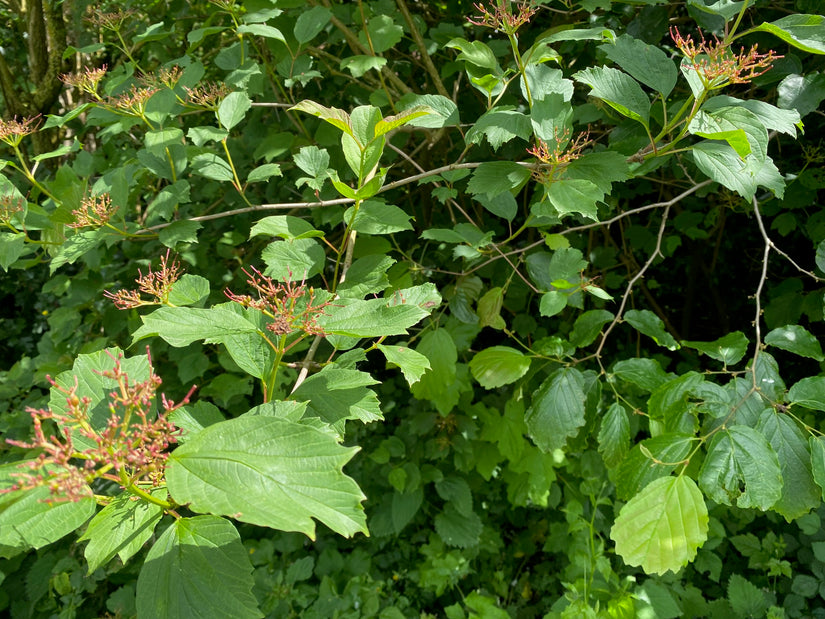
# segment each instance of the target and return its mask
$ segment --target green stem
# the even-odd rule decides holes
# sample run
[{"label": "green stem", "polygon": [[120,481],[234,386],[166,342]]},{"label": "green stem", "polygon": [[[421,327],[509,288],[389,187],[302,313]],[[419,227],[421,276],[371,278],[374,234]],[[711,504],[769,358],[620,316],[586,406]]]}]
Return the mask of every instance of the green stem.
[{"label": "green stem", "polygon": [[510,42],[518,68],[520,74],[522,78],[524,85],[529,107],[532,109],[533,104],[532,97],[524,66],[522,57],[518,49],[518,41],[516,35],[508,33],[508,38]]},{"label": "green stem", "polygon": [[59,200],[40,183],[34,176],[27,165],[24,157],[18,146],[14,145],[13,149],[21,167],[14,165],[13,167],[22,172],[26,178],[32,185],[34,187],[51,199],[58,205],[62,205],[62,201]]},{"label": "green stem", "polygon": [[724,44],[728,44],[734,40],[734,35],[740,24],[745,12],[750,4],[750,0],[744,0],[744,1],[735,21],[730,31],[726,33],[724,40]]},{"label": "green stem", "polygon": [[220,141],[224,150],[234,178],[233,184],[243,200],[248,206],[252,206],[251,204],[245,195],[239,178],[227,145],[227,137]]}]

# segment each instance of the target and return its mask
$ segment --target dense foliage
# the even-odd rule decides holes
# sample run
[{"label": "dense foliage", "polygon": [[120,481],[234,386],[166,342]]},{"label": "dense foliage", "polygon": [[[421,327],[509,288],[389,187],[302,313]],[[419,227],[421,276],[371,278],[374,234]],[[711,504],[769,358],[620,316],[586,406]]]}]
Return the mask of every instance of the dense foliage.
[{"label": "dense foliage", "polygon": [[822,350],[825,217],[817,199],[825,185],[821,102],[825,95],[825,8],[821,2],[540,0],[535,2],[263,0],[76,2],[9,1],[0,5],[0,259],[4,325],[0,384],[0,608],[12,617],[536,617],[824,617],[825,357]]}]

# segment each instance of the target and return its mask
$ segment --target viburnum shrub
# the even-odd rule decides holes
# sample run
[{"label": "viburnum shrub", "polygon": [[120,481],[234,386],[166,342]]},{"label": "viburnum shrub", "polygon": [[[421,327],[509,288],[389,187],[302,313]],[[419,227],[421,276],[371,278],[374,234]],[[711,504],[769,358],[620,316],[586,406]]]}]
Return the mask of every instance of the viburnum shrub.
[{"label": "viburnum shrub", "polygon": [[0,610],[14,617],[84,616],[193,617],[816,617],[824,595],[825,381],[822,346],[825,219],[821,209],[825,22],[817,3],[541,1],[350,2],[279,0],[100,4],[79,20],[63,4],[35,0],[15,13],[1,7],[0,42],[0,266],[5,272],[5,364],[0,375]]}]

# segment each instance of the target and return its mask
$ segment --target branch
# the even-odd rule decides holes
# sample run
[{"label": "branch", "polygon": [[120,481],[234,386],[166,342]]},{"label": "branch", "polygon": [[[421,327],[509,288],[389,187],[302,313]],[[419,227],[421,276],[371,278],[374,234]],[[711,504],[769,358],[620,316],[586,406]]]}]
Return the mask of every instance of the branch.
[{"label": "branch", "polygon": [[[213,220],[254,211],[281,210],[291,210],[301,208],[312,208],[353,203],[355,199],[345,198],[308,202],[282,203],[254,205],[214,214],[192,217],[185,221],[204,221]],[[378,193],[382,193],[446,171],[461,169],[472,169],[480,166],[482,162],[471,162],[467,163],[453,164],[444,166],[395,181],[383,186]],[[144,229],[140,232],[154,231],[168,227],[175,222],[167,222]],[[533,165],[527,163],[519,162],[520,165],[527,166]]]},{"label": "branch", "polygon": [[754,388],[758,390],[755,368],[761,347],[761,316],[762,312],[761,301],[761,295],[764,285],[767,280],[767,273],[770,251],[775,248],[766,231],[755,195],[752,199],[755,214],[760,232],[764,242],[764,247],[762,263],[762,269],[756,291],[754,295],[756,307],[756,311],[754,323],[755,333],[755,350],[751,365]]},{"label": "branch", "polygon": [[438,71],[434,65],[428,51],[425,43],[412,17],[406,4],[405,0],[396,0],[396,3],[404,18],[409,28],[412,37],[421,54],[421,58],[425,68],[431,77],[438,93],[443,96],[449,99],[449,94],[445,87]]}]

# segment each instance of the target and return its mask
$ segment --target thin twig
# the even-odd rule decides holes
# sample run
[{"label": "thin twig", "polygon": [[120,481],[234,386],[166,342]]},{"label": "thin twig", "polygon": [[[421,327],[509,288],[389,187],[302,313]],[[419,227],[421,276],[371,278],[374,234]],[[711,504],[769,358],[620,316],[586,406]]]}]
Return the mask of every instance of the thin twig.
[{"label": "thin twig", "polygon": [[427,72],[431,77],[438,93],[444,97],[449,98],[449,94],[445,87],[438,71],[434,65],[428,52],[427,47],[412,17],[406,4],[405,0],[396,0],[396,3],[410,31],[410,33],[421,55],[421,59]]},{"label": "thin twig", "polygon": [[641,279],[649,268],[660,254],[662,240],[664,235],[671,205],[667,204],[663,213],[656,241],[656,246],[646,262],[633,278],[630,281],[624,293],[619,307],[613,320],[604,332],[601,340],[596,352],[592,356],[596,358],[601,366],[600,356],[609,335],[621,319],[629,297],[636,282]]},{"label": "thin twig", "polygon": [[776,249],[768,235],[763,222],[756,197],[754,196],[752,200],[754,211],[760,232],[764,242],[764,247],[762,263],[762,268],[757,288],[754,295],[756,308],[754,324],[755,334],[755,349],[751,367],[754,388],[758,390],[758,386],[756,383],[756,364],[761,348],[761,316],[762,312],[761,301],[761,294],[767,279],[767,272],[770,253],[771,249]]}]

